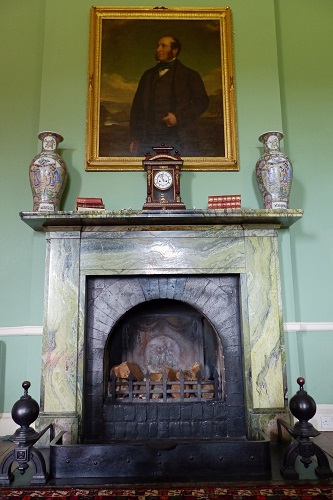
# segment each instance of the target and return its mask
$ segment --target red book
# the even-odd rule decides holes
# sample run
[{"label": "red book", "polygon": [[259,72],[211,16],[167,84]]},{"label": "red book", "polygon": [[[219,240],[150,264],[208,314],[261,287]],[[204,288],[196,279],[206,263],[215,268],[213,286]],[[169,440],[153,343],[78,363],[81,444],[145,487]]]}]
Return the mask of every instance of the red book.
[{"label": "red book", "polygon": [[227,208],[241,208],[241,203],[239,202],[229,202],[219,203],[211,202],[209,203],[208,204],[208,208],[213,208],[217,209],[222,208],[220,209]]},{"label": "red book", "polygon": [[81,197],[77,197],[76,200],[77,205],[79,204],[83,205],[82,204],[104,205],[103,204],[102,198],[97,198]]},{"label": "red book", "polygon": [[86,203],[77,203],[77,209],[78,207],[85,208],[103,208],[105,207],[103,203],[102,204]]},{"label": "red book", "polygon": [[238,195],[224,195],[208,196],[208,203],[212,202],[216,203],[227,202],[240,202],[241,200],[241,195],[237,194]]}]

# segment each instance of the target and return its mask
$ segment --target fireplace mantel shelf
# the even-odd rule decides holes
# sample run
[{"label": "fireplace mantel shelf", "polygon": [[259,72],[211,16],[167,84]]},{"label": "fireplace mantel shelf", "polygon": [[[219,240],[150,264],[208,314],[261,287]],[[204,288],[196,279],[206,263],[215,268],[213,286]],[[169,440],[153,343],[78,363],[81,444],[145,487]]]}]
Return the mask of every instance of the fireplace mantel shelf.
[{"label": "fireplace mantel shelf", "polygon": [[304,211],[300,209],[270,210],[266,209],[237,209],[215,210],[181,210],[141,211],[129,210],[107,211],[103,213],[67,211],[54,213],[50,212],[21,212],[19,217],[35,231],[49,230],[53,227],[77,227],[100,226],[150,226],[154,225],[167,226],[171,225],[176,227],[186,225],[196,226],[215,225],[231,225],[273,227],[284,229],[288,228],[302,217]]}]

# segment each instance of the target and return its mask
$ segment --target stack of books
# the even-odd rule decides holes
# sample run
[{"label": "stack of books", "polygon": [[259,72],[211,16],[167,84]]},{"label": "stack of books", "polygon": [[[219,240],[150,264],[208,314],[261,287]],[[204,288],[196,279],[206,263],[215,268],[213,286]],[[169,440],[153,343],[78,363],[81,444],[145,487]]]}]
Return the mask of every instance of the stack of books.
[{"label": "stack of books", "polygon": [[76,200],[76,209],[78,212],[89,211],[97,211],[104,212],[105,210],[105,206],[103,202],[102,198],[81,197],[77,197]]},{"label": "stack of books", "polygon": [[241,208],[241,195],[237,194],[238,195],[224,195],[208,196],[208,209],[216,209],[237,208]]}]

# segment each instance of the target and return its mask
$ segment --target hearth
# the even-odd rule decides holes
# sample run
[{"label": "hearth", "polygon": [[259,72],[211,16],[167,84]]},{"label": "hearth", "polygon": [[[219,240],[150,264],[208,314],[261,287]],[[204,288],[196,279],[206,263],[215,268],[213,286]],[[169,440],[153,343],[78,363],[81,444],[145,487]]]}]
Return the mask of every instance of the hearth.
[{"label": "hearth", "polygon": [[[57,437],[51,444],[52,473],[56,477],[70,477],[74,472],[79,477],[138,477],[145,480],[175,479],[231,477],[252,474],[257,477],[269,474],[269,442],[277,433],[276,418],[289,420],[284,395],[286,391],[277,230],[287,228],[302,216],[302,210],[238,210],[216,211],[185,210],[168,212],[108,212],[101,214],[60,213],[56,214],[22,213],[21,218],[34,229],[46,231],[47,242],[45,308],[41,397],[41,409],[37,429],[54,422]],[[184,465],[180,470],[177,465],[181,459]]]}]

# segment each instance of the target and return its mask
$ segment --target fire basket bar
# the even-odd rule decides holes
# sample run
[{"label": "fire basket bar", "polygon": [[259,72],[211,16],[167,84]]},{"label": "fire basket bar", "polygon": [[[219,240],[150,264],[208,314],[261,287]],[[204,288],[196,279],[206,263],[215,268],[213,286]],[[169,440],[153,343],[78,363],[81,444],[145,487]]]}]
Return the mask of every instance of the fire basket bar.
[{"label": "fire basket bar", "polygon": [[108,389],[108,399],[110,403],[120,402],[124,403],[157,402],[166,402],[207,401],[205,400],[214,401],[221,399],[219,379],[219,374],[215,369],[213,379],[204,379],[199,371],[194,380],[187,380],[183,371],[179,371],[179,380],[168,380],[165,372],[161,373],[161,380],[156,381],[152,379],[151,374],[147,373],[143,381],[136,380],[132,373],[126,378],[119,378],[112,372],[109,378]]}]

